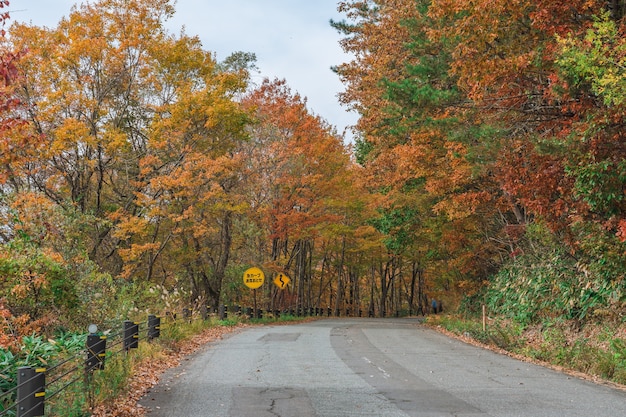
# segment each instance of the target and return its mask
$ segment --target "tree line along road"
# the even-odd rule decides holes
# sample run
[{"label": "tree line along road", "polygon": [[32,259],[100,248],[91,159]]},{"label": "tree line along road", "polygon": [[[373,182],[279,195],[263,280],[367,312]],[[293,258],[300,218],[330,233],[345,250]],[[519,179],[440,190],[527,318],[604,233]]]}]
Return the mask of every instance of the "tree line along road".
[{"label": "tree line along road", "polygon": [[523,362],[454,340],[421,325],[414,319],[327,319],[295,325],[251,327],[208,345],[180,366],[166,372],[158,385],[139,402],[149,409],[149,417],[185,416],[190,417],[329,417],[360,416],[393,417],[486,416],[501,417],[524,416],[562,416],[573,417],[626,416],[626,392],[575,378],[543,367]]}]

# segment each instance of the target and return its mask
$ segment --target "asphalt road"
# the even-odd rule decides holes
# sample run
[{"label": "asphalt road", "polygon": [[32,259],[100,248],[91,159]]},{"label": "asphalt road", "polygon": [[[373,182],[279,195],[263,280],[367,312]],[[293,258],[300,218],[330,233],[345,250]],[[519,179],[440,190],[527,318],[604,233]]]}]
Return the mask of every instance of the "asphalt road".
[{"label": "asphalt road", "polygon": [[413,319],[328,319],[298,325],[251,327],[207,346],[179,367],[166,372],[160,383],[139,403],[150,409],[148,417],[218,417],[323,417],[366,416],[387,417],[492,416],[496,417],[523,416],[562,416],[575,417],[626,416],[626,392],[585,381],[453,340],[423,326]]}]

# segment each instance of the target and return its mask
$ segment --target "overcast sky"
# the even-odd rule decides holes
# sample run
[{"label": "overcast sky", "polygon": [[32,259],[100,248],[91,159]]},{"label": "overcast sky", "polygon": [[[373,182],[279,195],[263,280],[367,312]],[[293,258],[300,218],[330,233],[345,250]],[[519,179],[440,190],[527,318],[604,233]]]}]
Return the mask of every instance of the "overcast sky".
[{"label": "overcast sky", "polygon": [[[337,94],[345,89],[330,67],[349,60],[337,43],[342,38],[329,24],[330,19],[339,20],[343,18],[337,11],[337,0],[176,0],[176,15],[165,25],[170,32],[178,34],[184,25],[186,34],[199,36],[205,49],[216,53],[219,61],[236,51],[252,52],[256,54],[260,75],[254,79],[259,83],[264,78],[284,78],[292,89],[308,99],[309,110],[330,122],[341,134],[347,126],[356,124],[357,115],[350,113],[338,103]],[[40,26],[55,27],[61,18],[68,15],[72,6],[81,0],[10,0],[11,20],[29,23]]]}]

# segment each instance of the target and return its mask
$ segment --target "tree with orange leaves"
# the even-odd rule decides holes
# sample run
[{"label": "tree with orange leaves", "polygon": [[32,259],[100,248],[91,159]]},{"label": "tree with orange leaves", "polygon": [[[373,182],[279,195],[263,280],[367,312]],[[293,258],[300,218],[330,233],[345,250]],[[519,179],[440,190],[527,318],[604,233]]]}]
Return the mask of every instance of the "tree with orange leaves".
[{"label": "tree with orange leaves", "polygon": [[326,122],[309,112],[304,99],[291,91],[284,81],[265,82],[246,98],[246,105],[254,111],[256,121],[250,141],[245,147],[246,159],[250,162],[246,176],[251,180],[249,193],[259,227],[266,230],[264,237],[272,242],[267,255],[255,261],[263,261],[275,272],[289,272],[294,279],[296,302],[299,308],[319,307],[322,297],[329,303],[330,294],[323,289],[330,282],[323,282],[326,277],[318,275],[317,268],[321,267],[318,247],[323,247],[328,239],[339,242],[356,224],[347,221],[351,214],[348,206],[358,207],[359,195],[354,193],[355,187],[350,158],[340,139]]},{"label": "tree with orange leaves", "polygon": [[623,2],[591,1],[575,1],[564,4],[547,1],[483,2],[442,0],[433,2],[430,15],[444,23],[433,31],[433,36],[456,40],[453,47],[451,69],[459,79],[459,85],[489,122],[501,128],[506,133],[494,143],[501,151],[493,170],[505,194],[526,213],[526,222],[539,221],[563,239],[580,260],[580,265],[593,283],[617,282],[625,267],[623,260],[624,247],[619,242],[623,235],[626,181],[625,173],[626,145],[623,93],[624,77],[624,34],[625,26]]},{"label": "tree with orange leaves", "polygon": [[[341,2],[340,7],[352,21],[333,24],[346,35],[342,46],[356,58],[336,70],[348,88],[343,100],[362,114],[358,127],[362,135],[357,144],[358,160],[366,166],[373,190],[382,190],[385,197],[379,223],[387,234],[403,229],[400,225],[420,224],[433,240],[428,262],[449,279],[438,280],[440,289],[458,283],[467,294],[466,278],[479,284],[508,260],[506,253],[516,254],[528,248],[523,240],[525,227],[533,222],[546,225],[590,264],[599,265],[593,252],[602,247],[611,258],[612,272],[621,275],[617,254],[623,251],[616,242],[623,237],[624,166],[623,141],[623,108],[619,99],[622,86],[622,40],[624,18],[622,2],[584,1],[563,4],[547,1],[465,1],[399,2],[383,0]],[[408,241],[418,242],[418,233]],[[610,10],[602,17],[603,6]]]},{"label": "tree with orange leaves", "polygon": [[[29,122],[28,129],[44,145],[31,150],[26,170],[18,171],[16,161],[6,171],[14,193],[29,191],[43,195],[66,214],[82,232],[79,245],[66,245],[82,250],[105,272],[134,281],[167,283],[169,287],[180,285],[216,304],[230,251],[230,233],[233,214],[241,210],[242,203],[230,195],[237,180],[238,159],[233,154],[237,142],[245,138],[246,117],[237,104],[237,98],[246,88],[248,72],[238,66],[242,59],[233,59],[233,65],[219,65],[196,37],[168,35],[162,23],[175,12],[169,0],[114,1],[97,2],[78,6],[54,28],[43,28],[22,24],[13,25],[10,42],[16,49],[29,49],[18,66],[21,76],[17,91],[24,106],[16,113]],[[10,146],[18,147],[17,138],[11,138]]]},{"label": "tree with orange leaves", "polygon": [[[489,178],[488,163],[494,159],[494,151],[474,137],[497,134],[497,129],[480,126],[478,117],[468,108],[467,98],[457,86],[458,79],[450,70],[451,57],[448,40],[430,38],[430,32],[437,22],[428,14],[430,2],[375,1],[363,2],[342,2],[340,7],[355,23],[334,23],[347,36],[343,43],[344,49],[356,56],[355,60],[336,69],[348,87],[343,99],[358,110],[362,116],[357,126],[362,135],[357,144],[357,158],[366,168],[371,189],[382,191],[382,198],[378,199],[380,217],[373,222],[388,236],[387,243],[391,254],[406,257],[406,267],[420,265],[432,272],[431,287],[452,288],[461,280],[478,281],[493,269],[498,250],[484,234],[485,229],[495,233],[496,222],[490,216],[494,200],[499,198],[497,188]],[[381,272],[381,290],[392,284],[394,275],[387,280]]]}]

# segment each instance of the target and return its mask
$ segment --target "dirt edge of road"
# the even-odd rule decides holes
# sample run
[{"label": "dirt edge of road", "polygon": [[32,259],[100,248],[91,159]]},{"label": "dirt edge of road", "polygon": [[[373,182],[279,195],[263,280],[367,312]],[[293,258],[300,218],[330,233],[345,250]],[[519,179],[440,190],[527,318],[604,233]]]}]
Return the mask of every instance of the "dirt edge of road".
[{"label": "dirt edge of road", "polygon": [[471,337],[457,334],[446,329],[439,325],[434,325],[426,323],[424,325],[451,338],[461,341],[470,345],[478,347],[500,354],[508,356],[523,362],[535,364],[567,375],[573,377],[626,392],[626,385],[622,385],[611,381],[606,380],[596,376],[587,374],[543,361],[535,360],[526,356],[514,353],[495,346],[482,343]]}]

